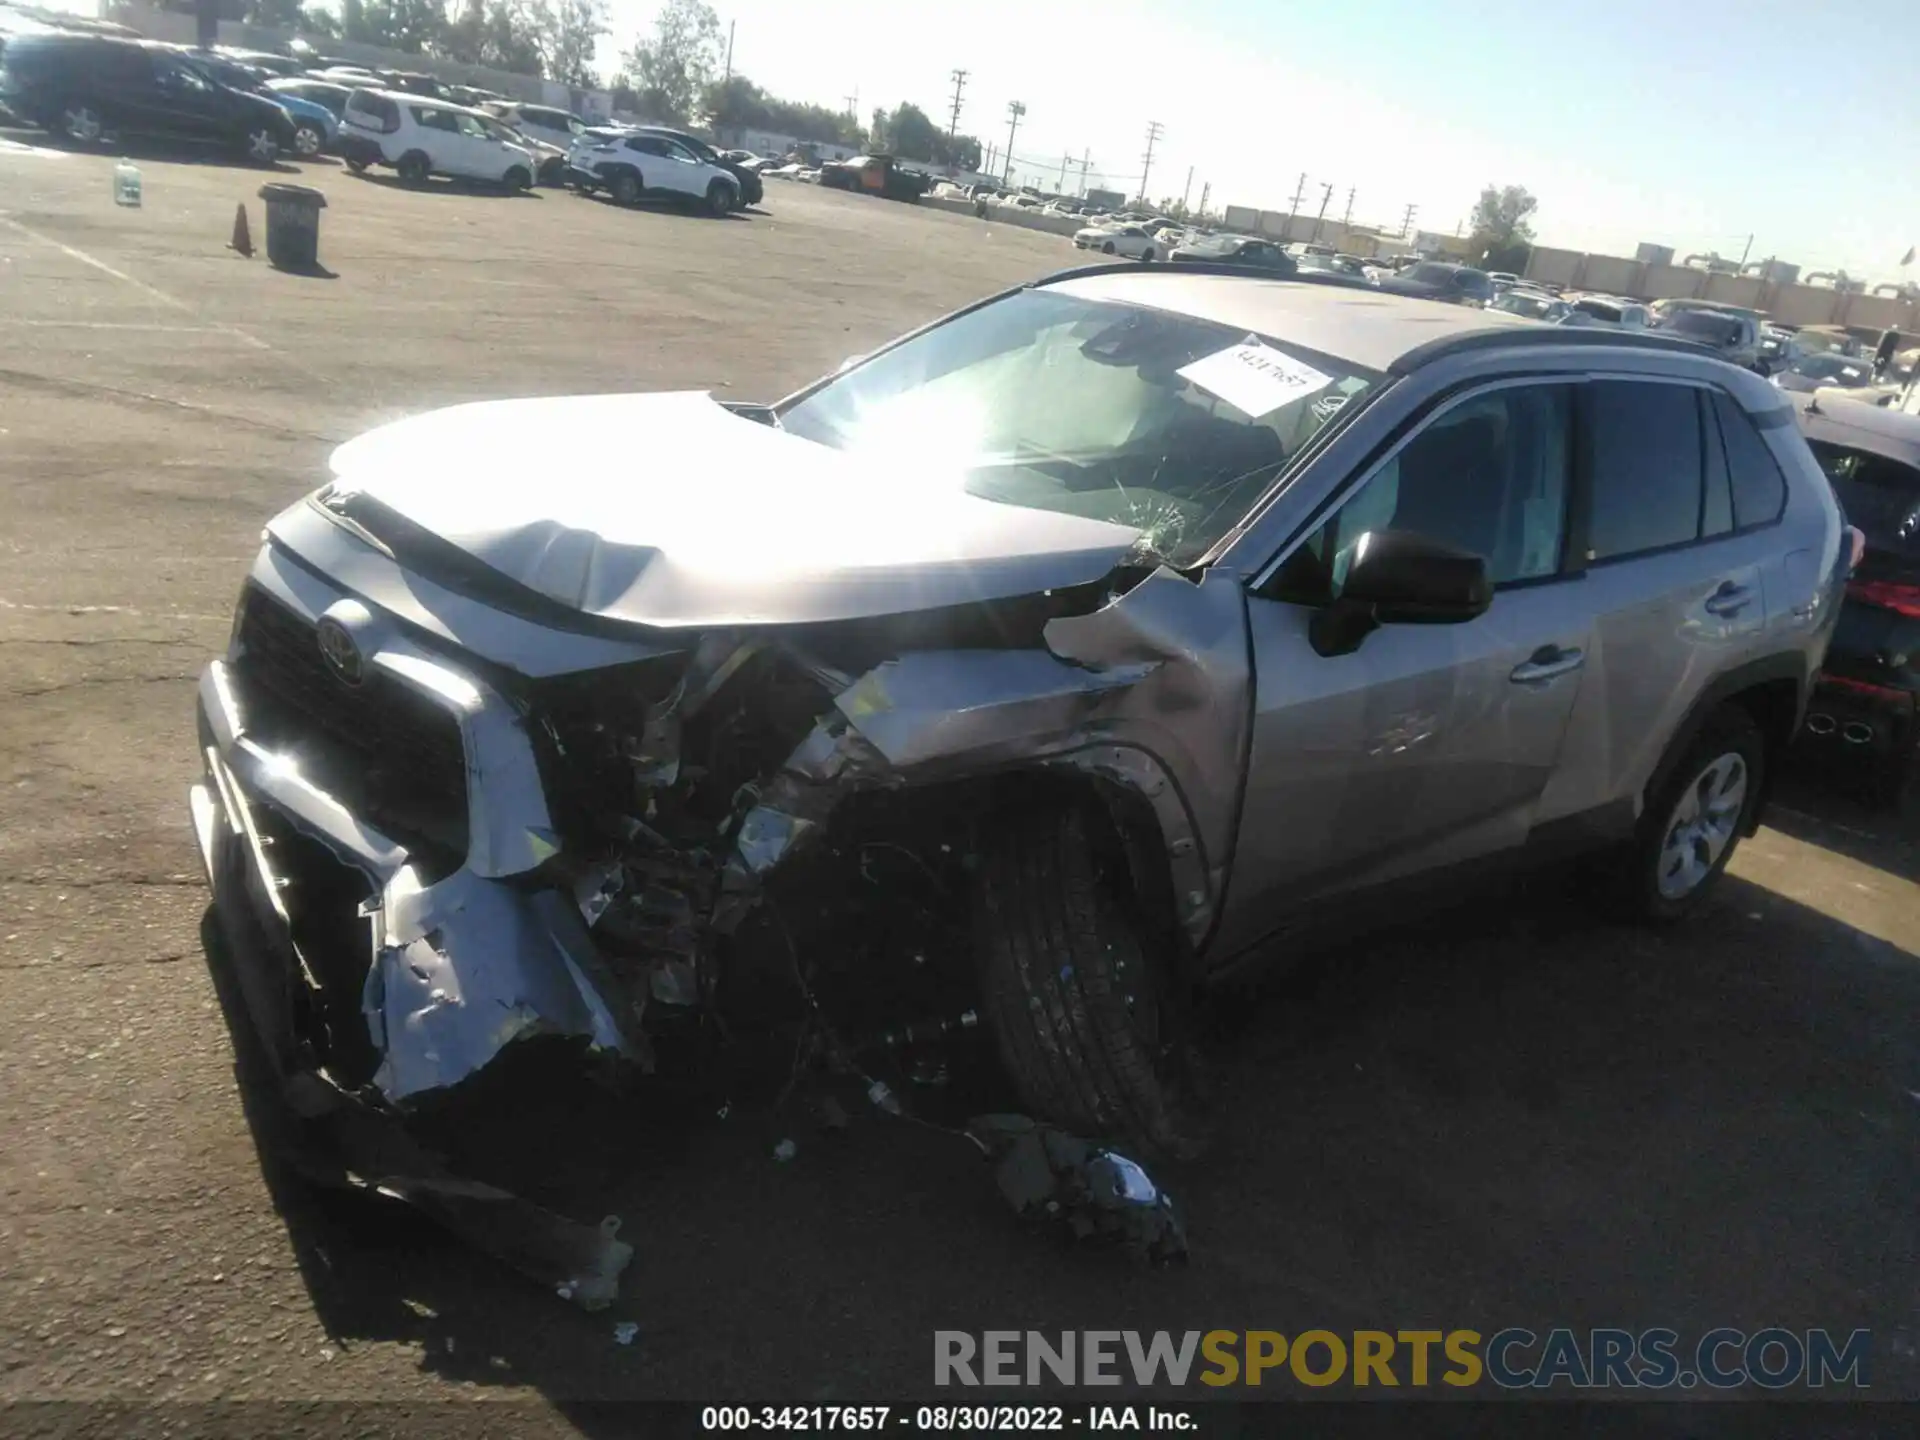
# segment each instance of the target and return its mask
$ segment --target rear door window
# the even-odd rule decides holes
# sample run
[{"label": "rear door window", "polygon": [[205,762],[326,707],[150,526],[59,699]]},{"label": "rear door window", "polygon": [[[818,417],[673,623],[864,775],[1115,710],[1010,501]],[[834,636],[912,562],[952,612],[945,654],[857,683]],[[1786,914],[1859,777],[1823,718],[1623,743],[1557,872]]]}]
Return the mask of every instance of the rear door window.
[{"label": "rear door window", "polygon": [[424,128],[447,133],[459,134],[460,130],[455,117],[452,113],[439,109],[417,106],[412,106],[411,112],[416,122]]},{"label": "rear door window", "polygon": [[1654,382],[1598,381],[1588,386],[1592,487],[1588,561],[1598,563],[1689,543],[1699,537],[1704,485],[1701,414],[1697,392],[1692,387]]}]

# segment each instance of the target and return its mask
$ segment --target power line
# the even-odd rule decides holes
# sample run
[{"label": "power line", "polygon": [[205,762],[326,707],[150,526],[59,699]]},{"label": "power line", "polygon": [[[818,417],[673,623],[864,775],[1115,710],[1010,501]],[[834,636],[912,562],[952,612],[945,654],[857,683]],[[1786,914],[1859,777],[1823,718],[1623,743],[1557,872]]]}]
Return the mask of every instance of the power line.
[{"label": "power line", "polygon": [[961,68],[957,68],[950,73],[954,84],[954,89],[949,129],[949,139],[953,138],[957,131],[957,124],[961,110],[963,93],[969,72]]},{"label": "power line", "polygon": [[1138,196],[1141,202],[1145,202],[1148,176],[1150,172],[1154,147],[1165,131],[1160,121],[1152,121],[1148,126],[1146,151],[1144,156]]},{"label": "power line", "polygon": [[1015,100],[1008,103],[1009,127],[1006,167],[1003,173],[1003,183],[1010,181],[1013,158],[1013,145],[1015,133],[1019,122],[1026,112],[1026,107],[1023,102]]}]

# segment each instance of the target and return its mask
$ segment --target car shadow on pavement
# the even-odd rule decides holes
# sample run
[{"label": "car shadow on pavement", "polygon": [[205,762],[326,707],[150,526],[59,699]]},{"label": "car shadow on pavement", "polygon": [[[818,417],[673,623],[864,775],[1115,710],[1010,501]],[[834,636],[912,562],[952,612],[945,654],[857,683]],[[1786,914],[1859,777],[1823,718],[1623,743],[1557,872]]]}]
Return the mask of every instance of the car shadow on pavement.
[{"label": "car shadow on pavement", "polygon": [[[632,1109],[590,1090],[564,1122],[542,1128],[532,1086],[520,1106],[501,1083],[502,1135],[528,1137],[518,1163],[530,1197],[581,1219],[617,1212],[637,1252],[615,1307],[589,1316],[546,1294],[402,1206],[317,1191],[272,1158],[280,1121],[216,932],[207,925],[209,963],[235,1040],[236,1074],[265,1175],[319,1318],[340,1347],[379,1342],[417,1348],[420,1369],[459,1383],[532,1389],[553,1402],[770,1394],[810,1402],[931,1394],[932,1331],[944,1328],[1354,1328],[1665,1325],[1695,1337],[1716,1326],[1777,1323],[1875,1331],[1874,1394],[1920,1397],[1911,1348],[1912,1196],[1920,1186],[1920,971],[1911,954],[1734,876],[1695,920],[1659,931],[1602,920],[1581,872],[1553,870],[1466,897],[1443,914],[1315,951],[1214,1018],[1205,1062],[1218,1123],[1209,1154],[1153,1173],[1183,1203],[1193,1264],[1158,1272],[1021,1227],[995,1194],[990,1171],[952,1137],[856,1109],[850,1129],[824,1133],[794,1104],[728,1102],[714,1088],[644,1078]],[[789,1137],[798,1151],[782,1164],[773,1146]]]},{"label": "car shadow on pavement", "polygon": [[383,188],[428,196],[443,196],[450,195],[487,197],[505,200],[543,199],[537,186],[518,191],[500,185],[435,174],[423,183],[410,183],[393,174],[368,170],[354,175],[355,179]]},{"label": "car shadow on pavement", "polygon": [[237,170],[259,175],[290,175],[303,173],[299,167],[324,162],[325,156],[302,161],[289,156],[265,166],[217,147],[174,144],[144,137],[110,137],[95,145],[80,144],[52,132],[0,124],[0,135],[40,148],[78,155],[172,163]]},{"label": "car shadow on pavement", "polygon": [[1766,824],[1798,839],[1849,857],[1871,867],[1912,882],[1920,883],[1920,809],[1911,797],[1903,811],[1887,801],[1883,779],[1869,766],[1849,767],[1827,760],[1796,756],[1791,757],[1777,780],[1774,800],[1767,813]]},{"label": "car shadow on pavement", "polygon": [[634,205],[622,205],[610,196],[595,193],[578,197],[591,200],[605,207],[643,213],[670,215],[702,221],[748,222],[767,213],[749,207],[718,216],[703,208],[696,201],[657,200],[644,196]]}]

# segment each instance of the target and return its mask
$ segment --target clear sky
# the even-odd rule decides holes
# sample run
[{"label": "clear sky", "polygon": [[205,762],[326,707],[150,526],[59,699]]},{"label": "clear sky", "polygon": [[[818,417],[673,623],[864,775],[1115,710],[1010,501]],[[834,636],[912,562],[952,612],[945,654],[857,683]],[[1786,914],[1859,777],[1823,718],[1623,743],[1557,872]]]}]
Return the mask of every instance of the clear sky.
[{"label": "clear sky", "polygon": [[[951,69],[968,69],[961,128],[1004,147],[1010,99],[1028,106],[1013,148],[1027,179],[1055,183],[1063,156],[1092,153],[1093,173],[1137,190],[1148,122],[1164,124],[1149,186],[1154,199],[1212,182],[1211,201],[1284,209],[1306,171],[1310,206],[1333,184],[1329,215],[1339,217],[1353,188],[1355,222],[1397,227],[1405,206],[1418,205],[1417,226],[1453,231],[1485,183],[1524,183],[1541,201],[1536,221],[1542,242],[1627,255],[1642,240],[1738,257],[1753,234],[1753,253],[1878,279],[1899,278],[1898,259],[1920,235],[1920,0],[1475,0],[1215,0],[1197,5],[1125,0],[713,0],[723,24],[735,22],[734,68],[776,94],[840,107],[857,91],[860,115],[910,99],[944,124],[952,99]],[[614,31],[600,51],[609,59],[651,24],[658,0],[610,0]]]}]

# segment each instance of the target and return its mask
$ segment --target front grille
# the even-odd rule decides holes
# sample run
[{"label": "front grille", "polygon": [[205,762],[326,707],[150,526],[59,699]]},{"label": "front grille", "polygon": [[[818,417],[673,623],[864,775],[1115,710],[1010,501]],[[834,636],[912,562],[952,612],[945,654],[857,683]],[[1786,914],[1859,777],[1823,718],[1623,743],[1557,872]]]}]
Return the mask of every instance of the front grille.
[{"label": "front grille", "polygon": [[458,721],[452,713],[396,679],[374,669],[359,687],[339,681],[320,653],[313,624],[255,587],[247,592],[238,631],[239,649],[233,669],[247,735],[268,749],[293,757],[304,775],[360,817],[411,848],[457,866],[467,849],[466,761]]}]

